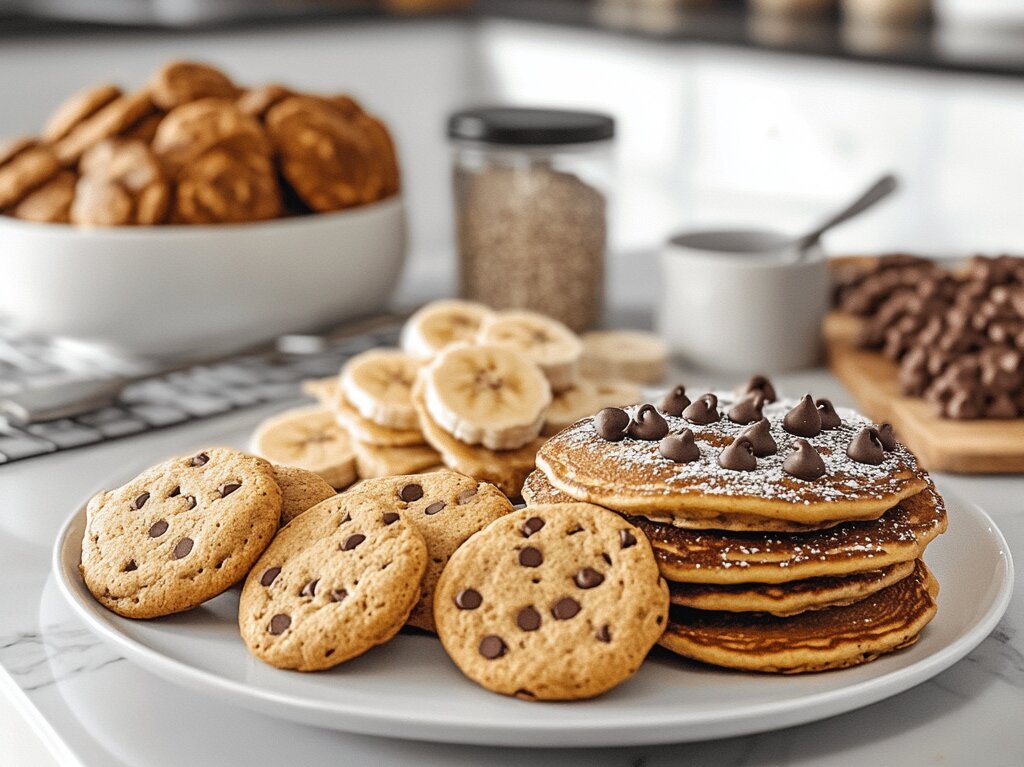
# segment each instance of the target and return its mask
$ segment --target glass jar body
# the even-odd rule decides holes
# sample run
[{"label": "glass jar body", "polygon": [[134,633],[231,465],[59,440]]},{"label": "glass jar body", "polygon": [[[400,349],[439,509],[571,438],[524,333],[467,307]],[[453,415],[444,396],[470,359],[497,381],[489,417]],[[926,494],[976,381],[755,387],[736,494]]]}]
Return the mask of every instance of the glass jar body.
[{"label": "glass jar body", "polygon": [[611,172],[610,141],[551,146],[511,146],[456,140],[453,145],[454,184],[460,296],[498,308],[532,309],[550,315],[578,332],[594,324],[603,309],[608,196]]}]

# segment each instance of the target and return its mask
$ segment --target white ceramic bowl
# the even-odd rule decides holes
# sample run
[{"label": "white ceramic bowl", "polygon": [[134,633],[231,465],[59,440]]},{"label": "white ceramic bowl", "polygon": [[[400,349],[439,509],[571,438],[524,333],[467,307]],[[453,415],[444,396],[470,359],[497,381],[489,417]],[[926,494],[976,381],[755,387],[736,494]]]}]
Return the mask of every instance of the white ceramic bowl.
[{"label": "white ceramic bowl", "polygon": [[406,251],[405,209],[400,196],[346,211],[238,225],[87,228],[26,222],[0,216],[0,311],[26,330],[96,342],[122,354],[162,360],[223,354],[262,342],[284,333],[319,328],[384,308],[400,274]]}]

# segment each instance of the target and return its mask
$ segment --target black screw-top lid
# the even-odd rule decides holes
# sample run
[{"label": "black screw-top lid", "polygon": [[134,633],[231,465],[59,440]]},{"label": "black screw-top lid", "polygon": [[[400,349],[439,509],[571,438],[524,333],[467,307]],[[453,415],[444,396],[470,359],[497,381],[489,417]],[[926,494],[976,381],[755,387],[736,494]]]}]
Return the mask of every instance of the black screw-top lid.
[{"label": "black screw-top lid", "polygon": [[506,107],[490,107],[463,110],[451,115],[448,124],[448,134],[451,138],[509,145],[552,145],[603,141],[614,137],[615,125],[612,117],[600,113],[566,110]]}]

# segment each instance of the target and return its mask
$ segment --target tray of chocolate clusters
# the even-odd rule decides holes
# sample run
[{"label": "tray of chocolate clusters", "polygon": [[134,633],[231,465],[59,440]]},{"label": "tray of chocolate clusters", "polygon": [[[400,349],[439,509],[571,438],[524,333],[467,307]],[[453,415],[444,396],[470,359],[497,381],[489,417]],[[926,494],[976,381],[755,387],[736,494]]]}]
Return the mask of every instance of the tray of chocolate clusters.
[{"label": "tray of chocolate clusters", "polygon": [[927,259],[902,254],[873,258],[846,258],[835,261],[835,310],[825,319],[824,332],[830,366],[872,419],[892,422],[898,435],[929,470],[963,473],[1024,473],[1024,258],[1005,256],[995,258],[977,257],[951,268]]},{"label": "tray of chocolate clusters", "polygon": [[427,740],[491,745],[598,746],[702,740],[786,727],[851,710],[906,690],[958,662],[990,633],[1008,606],[1013,575],[1007,544],[984,511],[942,495],[891,427],[811,396],[783,399],[766,378],[756,377],[739,392],[688,392],[682,384],[658,393],[585,377],[596,354],[653,371],[662,353],[645,337],[583,338],[542,316],[448,301],[428,306],[407,320],[399,348],[369,350],[348,360],[336,378],[309,383],[321,404],[282,412],[248,433],[221,433],[154,466],[105,478],[107,488],[74,510],[55,544],[53,566],[58,589],[88,628],[133,662],[179,685],[277,717],[343,731]]}]

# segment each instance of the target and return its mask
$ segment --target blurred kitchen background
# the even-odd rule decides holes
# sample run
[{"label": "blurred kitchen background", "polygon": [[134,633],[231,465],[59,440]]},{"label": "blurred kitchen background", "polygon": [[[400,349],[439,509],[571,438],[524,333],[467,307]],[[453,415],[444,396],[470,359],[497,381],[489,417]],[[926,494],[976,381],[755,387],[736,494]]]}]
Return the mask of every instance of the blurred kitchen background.
[{"label": "blurred kitchen background", "polygon": [[906,249],[939,255],[1024,250],[1020,208],[1024,183],[1024,3],[1010,0],[910,0],[844,0],[841,4],[804,0],[672,2],[668,0],[487,0],[478,3],[401,0],[380,3],[225,0],[1,0],[0,13],[0,135],[33,134],[65,95],[91,83],[115,80],[138,85],[164,60],[187,57],[210,61],[244,82],[279,81],[309,90],[349,91],[386,120],[397,140],[410,219],[410,260],[398,299],[405,304],[424,298],[422,289],[454,291],[451,161],[444,126],[451,111],[468,104],[524,104],[598,110],[615,116],[617,127],[610,251],[610,301],[616,305],[618,270],[660,245],[672,230],[719,224],[767,225],[795,232],[847,199],[879,173],[890,169],[902,177],[903,192],[893,201],[827,237],[831,254]]}]

